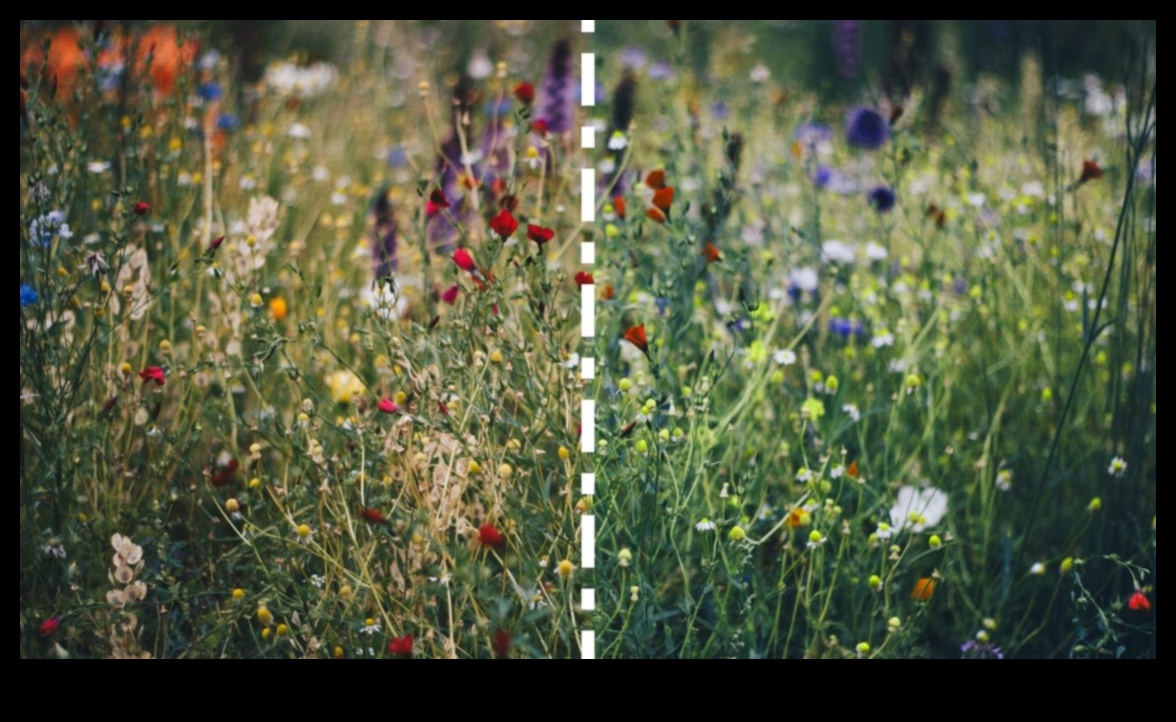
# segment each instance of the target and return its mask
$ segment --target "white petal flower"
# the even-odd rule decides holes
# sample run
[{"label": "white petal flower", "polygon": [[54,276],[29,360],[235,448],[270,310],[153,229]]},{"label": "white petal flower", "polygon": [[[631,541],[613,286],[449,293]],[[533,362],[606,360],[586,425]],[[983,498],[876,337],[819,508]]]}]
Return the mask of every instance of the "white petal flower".
[{"label": "white petal flower", "polygon": [[898,530],[910,530],[920,532],[937,527],[946,516],[948,509],[948,496],[940,490],[932,488],[922,489],[906,486],[899,490],[897,500],[890,514],[892,526]]},{"label": "white petal flower", "polygon": [[851,264],[855,263],[857,257],[857,253],[855,249],[842,241],[831,240],[825,242],[822,246],[822,257],[825,262],[836,263]]}]

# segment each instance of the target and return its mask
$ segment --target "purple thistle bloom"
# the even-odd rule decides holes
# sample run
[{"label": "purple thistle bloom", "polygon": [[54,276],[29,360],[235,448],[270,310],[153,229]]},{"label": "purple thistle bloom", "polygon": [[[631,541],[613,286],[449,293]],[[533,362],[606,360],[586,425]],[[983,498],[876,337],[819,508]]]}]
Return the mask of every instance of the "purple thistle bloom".
[{"label": "purple thistle bloom", "polygon": [[862,41],[863,21],[859,20],[833,20],[834,49],[840,74],[843,80],[854,80],[859,77],[862,57]]},{"label": "purple thistle bloom", "polygon": [[574,66],[570,41],[565,38],[557,42],[552,54],[547,74],[542,87],[542,100],[537,118],[546,122],[549,132],[555,135],[563,135],[572,129],[576,113],[576,95],[579,86],[573,75]]},{"label": "purple thistle bloom", "polygon": [[876,211],[883,214],[892,211],[896,204],[896,195],[893,189],[885,186],[880,186],[871,190],[868,195],[869,202]]},{"label": "purple thistle bloom", "polygon": [[374,273],[377,280],[390,278],[398,268],[397,248],[398,244],[397,226],[392,207],[386,189],[381,191],[373,206],[372,214],[374,223],[371,241],[374,266]]},{"label": "purple thistle bloom", "polygon": [[846,125],[847,138],[851,146],[865,150],[878,150],[888,141],[890,134],[890,128],[885,118],[877,111],[871,108],[859,107],[852,110],[847,116]]},{"label": "purple thistle bloom", "polygon": [[976,660],[1003,660],[1005,657],[1002,649],[990,643],[979,643],[970,641],[961,646],[961,651],[963,659]]}]

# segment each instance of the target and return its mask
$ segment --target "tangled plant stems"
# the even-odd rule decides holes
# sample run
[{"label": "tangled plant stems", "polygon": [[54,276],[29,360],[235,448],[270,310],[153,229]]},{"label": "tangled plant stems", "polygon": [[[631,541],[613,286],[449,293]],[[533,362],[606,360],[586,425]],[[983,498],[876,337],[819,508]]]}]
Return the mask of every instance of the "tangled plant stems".
[{"label": "tangled plant stems", "polygon": [[[639,109],[630,127],[598,152],[598,174],[616,180],[597,230],[606,240],[591,281],[617,294],[599,304],[598,442],[596,516],[606,519],[595,580],[600,602],[597,626],[603,658],[974,658],[1154,655],[1154,620],[1145,617],[1146,581],[1154,574],[1155,342],[1154,176],[1138,172],[1155,153],[1155,78],[1141,44],[1130,76],[1090,81],[1093,93],[1121,93],[1118,109],[1043,93],[1039,64],[1026,60],[1028,83],[998,113],[958,107],[949,119],[898,96],[859,95],[842,103],[800,92],[764,61],[735,52],[745,35],[713,36],[709,66],[692,63],[678,52],[699,37],[684,20],[666,41],[632,49],[606,63],[602,75],[641,81]],[[852,85],[867,28],[841,21],[834,29],[842,78]],[[643,71],[658,54],[672,62],[670,74]],[[967,133],[940,132],[949,121]],[[1113,179],[1108,154],[1123,171]]]},{"label": "tangled plant stems", "polygon": [[[579,339],[575,196],[583,157],[566,129],[579,128],[574,21],[461,21],[436,29],[417,20],[344,23],[355,55],[348,73],[297,59],[270,64],[258,85],[239,76],[235,57],[213,51],[225,38],[132,25],[22,34],[21,245],[21,656],[474,659],[575,658],[585,619],[563,561],[575,569],[579,516],[570,492],[581,471],[576,439],[582,383],[570,363]],[[453,36],[478,27],[495,62],[449,77],[460,52]],[[132,534],[135,552],[112,569],[106,537]],[[510,60],[520,44],[550,49],[552,59]],[[139,64],[126,60],[150,42],[156,53]],[[539,108],[549,116],[547,132],[531,132]]]}]

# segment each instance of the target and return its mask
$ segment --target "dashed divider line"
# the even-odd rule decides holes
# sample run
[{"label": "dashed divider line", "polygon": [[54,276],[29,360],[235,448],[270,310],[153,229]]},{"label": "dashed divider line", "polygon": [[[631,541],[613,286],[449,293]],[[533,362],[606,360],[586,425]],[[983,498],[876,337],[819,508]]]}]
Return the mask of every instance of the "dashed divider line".
[{"label": "dashed divider line", "polygon": [[[581,339],[592,343],[596,335],[596,291],[593,282],[581,286]],[[588,167],[581,170],[581,222],[587,224],[596,223],[596,190],[597,176],[594,168]],[[589,398],[583,398],[581,413],[581,453],[587,456],[596,453],[596,401]],[[581,105],[587,109],[596,105],[596,54],[587,52],[581,54]],[[586,515],[581,519],[581,569],[594,571],[596,564],[596,516]],[[581,659],[596,660],[596,636],[594,631],[581,631]],[[596,593],[594,588],[586,587],[580,590],[581,612],[589,618],[596,610]],[[595,358],[588,355],[581,360],[581,379],[586,382],[595,381],[597,372]],[[596,263],[596,246],[589,241],[581,244],[581,263],[587,271]],[[596,146],[596,127],[587,123],[581,130],[581,145],[583,150],[594,150]],[[589,499],[595,495],[596,487],[595,473],[584,473],[581,478],[581,494]],[[581,20],[581,31],[586,34],[595,33],[596,20]]]},{"label": "dashed divider line", "polygon": [[594,223],[596,219],[596,170],[590,168],[581,170],[581,219],[582,223]]}]

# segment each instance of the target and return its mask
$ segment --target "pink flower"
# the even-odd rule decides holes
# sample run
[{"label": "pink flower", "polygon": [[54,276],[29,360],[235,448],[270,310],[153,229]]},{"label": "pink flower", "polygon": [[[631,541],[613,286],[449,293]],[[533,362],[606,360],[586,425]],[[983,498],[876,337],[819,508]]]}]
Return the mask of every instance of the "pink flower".
[{"label": "pink flower", "polygon": [[138,373],[144,383],[154,382],[157,387],[164,387],[166,379],[166,372],[160,367],[149,367]]},{"label": "pink flower", "polygon": [[40,625],[39,630],[40,636],[47,639],[53,637],[60,630],[60,620],[56,618],[50,618]]},{"label": "pink flower", "polygon": [[456,302],[460,292],[460,287],[456,285],[441,293],[441,300],[448,305],[454,305]]},{"label": "pink flower", "polygon": [[388,415],[399,413],[400,410],[396,403],[389,399],[383,399],[378,404],[378,410],[382,413]]}]

